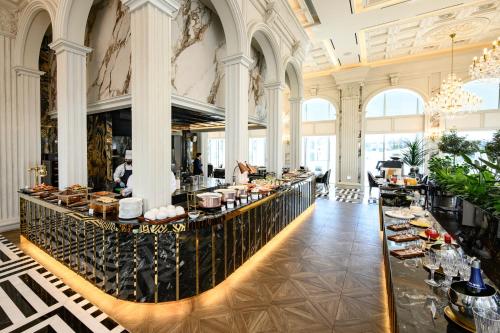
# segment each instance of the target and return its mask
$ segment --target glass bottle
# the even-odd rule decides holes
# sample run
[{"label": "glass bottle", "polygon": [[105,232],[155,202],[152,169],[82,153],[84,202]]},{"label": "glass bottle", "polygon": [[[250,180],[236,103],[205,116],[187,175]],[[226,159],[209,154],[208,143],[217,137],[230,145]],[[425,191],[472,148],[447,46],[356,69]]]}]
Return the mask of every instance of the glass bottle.
[{"label": "glass bottle", "polygon": [[472,262],[471,267],[471,272],[469,280],[467,284],[467,290],[472,294],[478,294],[485,290],[487,288],[486,287],[482,278],[480,266],[480,260],[477,260],[477,259]]}]

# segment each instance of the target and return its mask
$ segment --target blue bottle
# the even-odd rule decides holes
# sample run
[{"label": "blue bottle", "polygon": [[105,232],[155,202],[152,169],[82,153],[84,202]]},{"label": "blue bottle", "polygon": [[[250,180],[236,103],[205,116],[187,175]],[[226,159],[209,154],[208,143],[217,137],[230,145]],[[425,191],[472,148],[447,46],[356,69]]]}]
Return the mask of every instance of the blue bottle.
[{"label": "blue bottle", "polygon": [[472,294],[478,294],[487,289],[482,278],[480,266],[480,260],[474,260],[471,265],[471,272],[469,282],[467,283],[467,287],[468,291]]}]

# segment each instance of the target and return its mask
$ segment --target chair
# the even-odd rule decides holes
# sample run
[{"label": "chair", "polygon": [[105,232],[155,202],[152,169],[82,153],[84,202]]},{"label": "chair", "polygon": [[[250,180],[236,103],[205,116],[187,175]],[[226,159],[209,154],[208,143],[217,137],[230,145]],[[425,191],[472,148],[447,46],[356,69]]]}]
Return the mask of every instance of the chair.
[{"label": "chair", "polygon": [[373,187],[379,188],[380,185],[379,184],[375,179],[375,178],[371,172],[369,171],[366,173],[368,174],[369,188],[369,197],[368,202],[372,202],[373,200],[374,204],[377,200],[375,198],[371,196],[371,192]]},{"label": "chair", "polygon": [[319,195],[322,195],[327,196],[329,193],[329,182],[331,171],[332,170],[328,170],[323,176],[317,179],[316,183],[322,185],[322,193]]}]

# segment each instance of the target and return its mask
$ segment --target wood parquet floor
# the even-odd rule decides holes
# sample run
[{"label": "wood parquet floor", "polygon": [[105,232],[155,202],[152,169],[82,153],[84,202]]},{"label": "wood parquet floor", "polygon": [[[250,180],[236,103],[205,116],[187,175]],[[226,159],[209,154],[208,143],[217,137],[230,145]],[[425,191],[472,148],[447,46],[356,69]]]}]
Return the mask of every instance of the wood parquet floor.
[{"label": "wood parquet floor", "polygon": [[153,305],[120,301],[103,293],[41,251],[21,241],[21,247],[52,272],[131,332],[243,332],[289,332],[370,333],[389,332],[389,322],[381,240],[378,230],[378,208],[374,205],[343,203],[318,198],[315,207],[289,226],[249,261],[213,290],[187,300]]}]

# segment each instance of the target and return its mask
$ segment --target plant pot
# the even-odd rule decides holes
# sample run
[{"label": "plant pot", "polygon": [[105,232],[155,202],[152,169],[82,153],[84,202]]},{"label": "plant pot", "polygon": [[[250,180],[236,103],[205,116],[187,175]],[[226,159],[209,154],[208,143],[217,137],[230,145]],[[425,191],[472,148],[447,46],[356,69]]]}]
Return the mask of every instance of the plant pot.
[{"label": "plant pot", "polygon": [[462,224],[463,225],[473,227],[475,226],[475,216],[476,206],[466,200],[463,200]]}]

